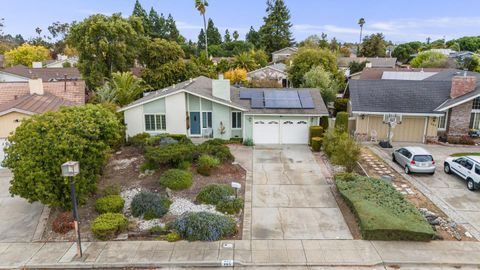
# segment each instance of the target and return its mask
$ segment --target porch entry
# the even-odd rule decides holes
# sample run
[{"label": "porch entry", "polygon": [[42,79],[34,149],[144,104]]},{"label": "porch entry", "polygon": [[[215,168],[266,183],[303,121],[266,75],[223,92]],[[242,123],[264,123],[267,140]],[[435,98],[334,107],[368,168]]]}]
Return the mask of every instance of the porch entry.
[{"label": "porch entry", "polygon": [[200,112],[190,112],[190,134],[193,135],[201,135],[200,120]]}]

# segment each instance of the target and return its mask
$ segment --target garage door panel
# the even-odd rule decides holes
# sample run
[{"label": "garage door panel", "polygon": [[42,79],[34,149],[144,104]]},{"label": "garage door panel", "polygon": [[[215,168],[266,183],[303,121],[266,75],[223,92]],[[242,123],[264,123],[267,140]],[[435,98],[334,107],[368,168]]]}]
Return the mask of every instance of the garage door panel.
[{"label": "garage door panel", "polygon": [[254,120],[253,129],[253,139],[256,144],[308,144],[309,124],[308,118],[281,118],[277,119],[267,118],[259,118]]},{"label": "garage door panel", "polygon": [[259,119],[254,121],[253,130],[253,139],[256,144],[280,144],[279,124],[279,120],[265,119]]},{"label": "garage door panel", "polygon": [[421,117],[404,117],[401,124],[398,125],[392,130],[394,134],[393,139],[394,142],[423,142],[423,137],[425,125],[425,118]]},{"label": "garage door panel", "polygon": [[281,135],[282,143],[287,144],[306,144],[308,141],[309,127],[308,122],[302,119],[298,119],[296,120],[283,120],[281,126]]}]

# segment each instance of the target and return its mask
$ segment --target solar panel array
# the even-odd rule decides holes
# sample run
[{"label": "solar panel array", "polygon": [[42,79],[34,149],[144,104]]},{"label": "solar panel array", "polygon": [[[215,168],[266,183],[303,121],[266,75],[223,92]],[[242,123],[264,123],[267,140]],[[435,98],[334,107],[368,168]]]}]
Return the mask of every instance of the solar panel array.
[{"label": "solar panel array", "polygon": [[313,100],[309,91],[283,90],[265,90],[242,89],[240,92],[240,99],[251,99],[251,108],[257,109],[261,108],[276,109],[313,109],[315,108]]}]

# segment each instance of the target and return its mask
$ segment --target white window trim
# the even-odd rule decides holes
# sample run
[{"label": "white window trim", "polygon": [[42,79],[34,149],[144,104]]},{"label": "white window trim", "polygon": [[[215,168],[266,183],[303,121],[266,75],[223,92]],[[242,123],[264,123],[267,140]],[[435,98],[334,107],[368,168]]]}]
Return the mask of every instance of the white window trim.
[{"label": "white window trim", "polygon": [[[232,130],[239,130],[243,128],[243,123],[244,125],[243,121],[241,111],[231,111],[230,114],[230,119],[231,125],[230,125]],[[233,126],[233,113],[240,113],[240,120],[242,121],[240,127],[234,127]],[[238,126],[238,122],[237,125]]]},{"label": "white window trim", "polygon": [[[480,112],[473,111],[470,113],[470,117],[473,117],[473,124],[475,124],[477,117],[480,117]],[[475,129],[475,128],[473,125],[471,128]],[[478,127],[479,129],[480,127],[480,126]],[[471,115],[474,114],[473,116]]]},{"label": "white window trim", "polygon": [[[201,127],[203,129],[209,128],[213,128],[213,112],[211,111],[202,111],[201,114],[202,114],[201,116],[202,120]],[[203,127],[203,113],[211,113],[212,115],[212,122],[210,123],[211,127]],[[207,120],[208,122],[208,118],[207,116]]]},{"label": "white window trim", "polygon": [[445,131],[447,127],[448,123],[448,121],[449,111],[447,110],[444,116],[439,116],[437,120],[438,120],[439,125],[440,123],[440,119],[441,117],[445,117],[444,127],[437,126],[437,130],[441,131]]},{"label": "white window trim", "polygon": [[[144,113],[143,121],[144,131],[148,133],[149,132],[153,133],[158,132],[165,132],[166,130],[166,114],[164,113]],[[148,115],[153,115],[154,117],[154,121],[155,121],[154,125],[155,129],[153,130],[147,130],[146,127],[145,115],[146,116]],[[156,115],[165,117],[165,126],[162,126],[162,129],[156,129],[157,125],[156,120]]]}]

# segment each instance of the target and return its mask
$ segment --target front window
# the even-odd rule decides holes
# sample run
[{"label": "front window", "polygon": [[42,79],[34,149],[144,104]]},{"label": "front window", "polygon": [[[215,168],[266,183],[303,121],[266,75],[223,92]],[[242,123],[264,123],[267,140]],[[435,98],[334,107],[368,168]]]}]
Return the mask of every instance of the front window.
[{"label": "front window", "polygon": [[232,129],[238,129],[242,128],[242,123],[241,112],[232,112]]},{"label": "front window", "polygon": [[202,128],[212,128],[212,112],[202,112]]},{"label": "front window", "polygon": [[470,128],[473,129],[480,129],[480,113],[476,112],[472,112],[471,114],[470,121]]},{"label": "front window", "polygon": [[447,126],[448,112],[447,112],[442,116],[438,117],[438,130],[446,130]]},{"label": "front window", "polygon": [[151,131],[166,130],[166,119],[164,114],[145,114],[145,130],[147,131]]},{"label": "front window", "polygon": [[480,98],[478,97],[473,100],[472,110],[480,110]]}]

